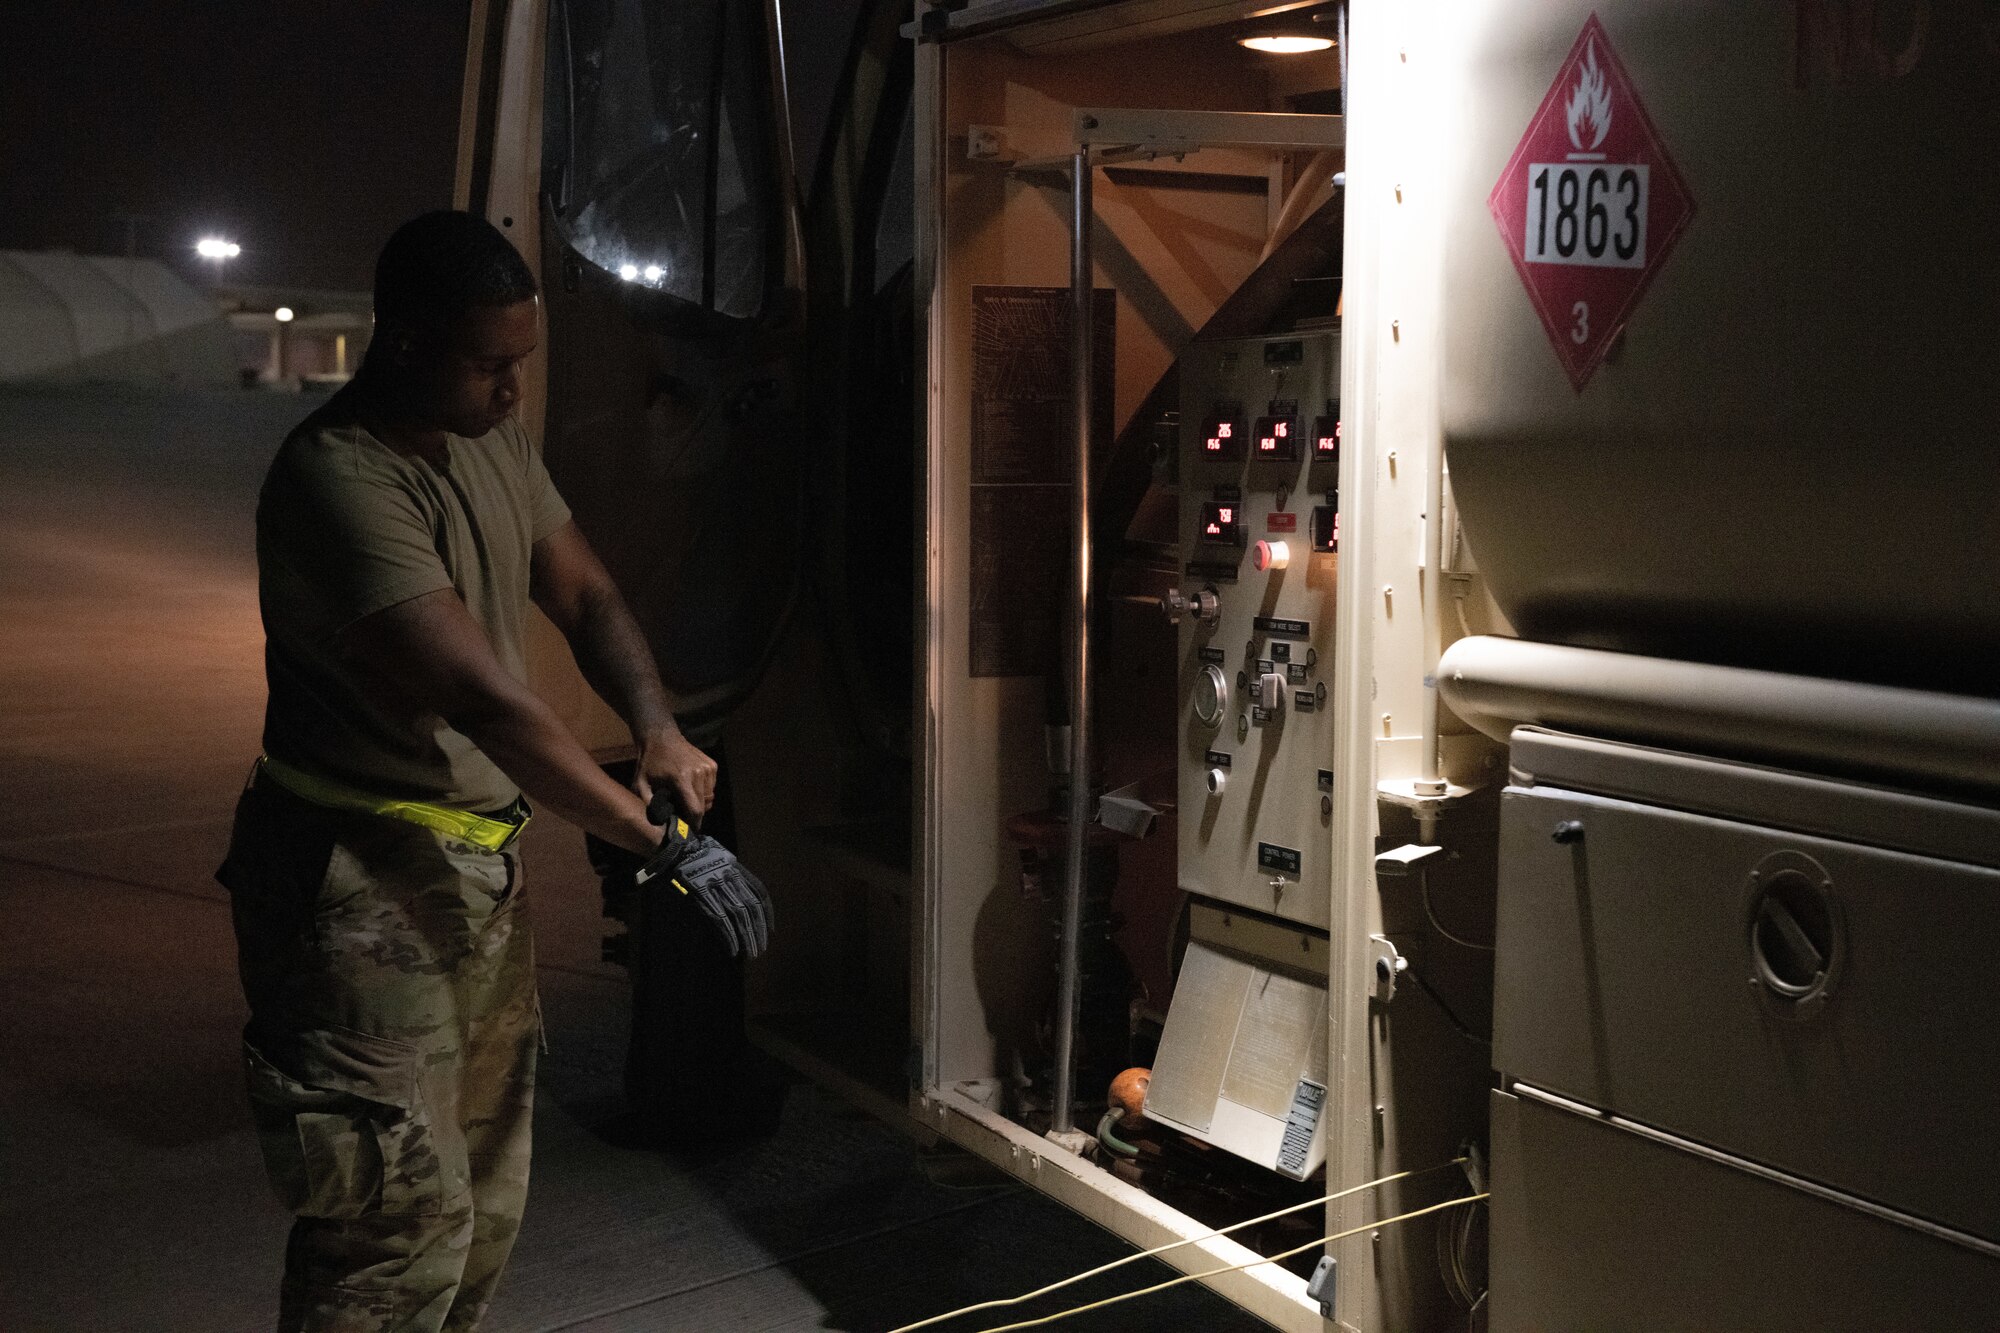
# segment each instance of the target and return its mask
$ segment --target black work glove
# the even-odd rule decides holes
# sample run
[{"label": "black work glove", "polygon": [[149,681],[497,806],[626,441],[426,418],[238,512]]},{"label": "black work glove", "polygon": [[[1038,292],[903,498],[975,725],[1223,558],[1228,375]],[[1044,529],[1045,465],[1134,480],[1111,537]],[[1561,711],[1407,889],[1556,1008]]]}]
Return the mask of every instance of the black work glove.
[{"label": "black work glove", "polygon": [[681,892],[691,897],[723,937],[733,955],[758,956],[766,949],[775,908],[763,883],[737,861],[734,855],[711,837],[695,832],[674,808],[671,794],[657,790],[649,804],[648,817],[668,830],[660,847],[637,873],[635,882],[642,887],[662,875]]}]

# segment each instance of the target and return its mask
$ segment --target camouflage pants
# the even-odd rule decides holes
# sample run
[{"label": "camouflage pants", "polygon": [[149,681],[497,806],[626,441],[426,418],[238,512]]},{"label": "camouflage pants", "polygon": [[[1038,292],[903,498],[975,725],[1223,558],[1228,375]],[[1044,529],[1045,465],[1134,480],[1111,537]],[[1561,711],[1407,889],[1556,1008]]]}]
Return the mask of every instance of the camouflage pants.
[{"label": "camouflage pants", "polygon": [[492,1297],[519,1228],[527,1188],[538,1021],[532,954],[518,852],[488,853],[397,819],[328,811],[265,782],[243,796],[221,881],[230,891],[243,986],[252,1012],[243,1049],[251,1104],[270,1179],[295,1219],[287,1247],[279,1333],[422,1333],[474,1329]]}]

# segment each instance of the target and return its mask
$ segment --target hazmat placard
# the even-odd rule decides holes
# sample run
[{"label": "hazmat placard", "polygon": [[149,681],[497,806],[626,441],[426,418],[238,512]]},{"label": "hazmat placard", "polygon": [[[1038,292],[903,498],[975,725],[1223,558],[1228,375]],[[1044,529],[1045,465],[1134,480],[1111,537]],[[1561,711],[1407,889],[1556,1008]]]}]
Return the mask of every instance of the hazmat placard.
[{"label": "hazmat placard", "polygon": [[1693,215],[1694,200],[1596,14],[1591,15],[1489,196],[1488,206],[1556,353],[1575,389],[1581,393]]}]

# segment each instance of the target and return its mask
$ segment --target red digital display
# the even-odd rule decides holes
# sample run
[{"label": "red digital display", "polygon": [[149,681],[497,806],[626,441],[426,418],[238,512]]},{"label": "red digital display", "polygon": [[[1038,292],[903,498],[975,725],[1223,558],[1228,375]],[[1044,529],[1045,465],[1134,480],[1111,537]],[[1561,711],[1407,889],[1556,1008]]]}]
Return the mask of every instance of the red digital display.
[{"label": "red digital display", "polygon": [[1244,535],[1239,506],[1229,502],[1204,502],[1201,507],[1201,539],[1206,543],[1239,546],[1243,545]]},{"label": "red digital display", "polygon": [[1313,436],[1313,451],[1316,459],[1337,460],[1341,433],[1341,422],[1337,416],[1319,416],[1315,422]]},{"label": "red digital display", "polygon": [[1255,454],[1259,459],[1278,461],[1297,461],[1296,419],[1289,417],[1271,416],[1259,418],[1254,426]]},{"label": "red digital display", "polygon": [[1205,456],[1225,460],[1242,458],[1242,424],[1229,406],[1219,406],[1202,424],[1201,449]]},{"label": "red digital display", "polygon": [[1336,506],[1317,506],[1312,514],[1311,535],[1312,549],[1317,552],[1332,552],[1337,550],[1339,533],[1339,516]]}]

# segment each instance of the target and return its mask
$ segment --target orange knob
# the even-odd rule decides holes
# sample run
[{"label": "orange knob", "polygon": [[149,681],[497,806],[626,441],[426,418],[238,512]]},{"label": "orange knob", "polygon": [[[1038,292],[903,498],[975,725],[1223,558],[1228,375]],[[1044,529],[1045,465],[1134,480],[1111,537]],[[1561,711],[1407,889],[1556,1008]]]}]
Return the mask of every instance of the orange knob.
[{"label": "orange knob", "polygon": [[1150,1069],[1141,1067],[1127,1068],[1115,1077],[1110,1085],[1109,1096],[1110,1105],[1121,1112],[1119,1127],[1128,1130],[1139,1127],[1151,1075]]}]

